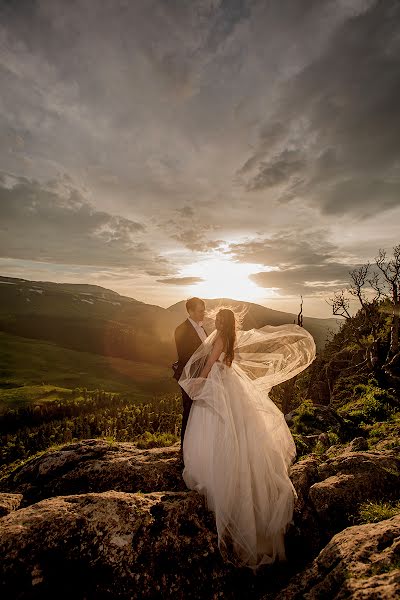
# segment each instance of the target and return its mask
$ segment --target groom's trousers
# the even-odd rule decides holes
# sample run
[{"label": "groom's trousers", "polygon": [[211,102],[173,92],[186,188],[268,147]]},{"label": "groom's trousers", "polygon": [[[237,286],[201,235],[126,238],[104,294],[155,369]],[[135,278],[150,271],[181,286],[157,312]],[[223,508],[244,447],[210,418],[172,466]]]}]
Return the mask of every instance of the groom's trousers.
[{"label": "groom's trousers", "polygon": [[187,423],[192,404],[192,399],[191,399],[183,388],[181,388],[182,395],[183,413],[182,417],[181,438],[181,452],[183,449],[183,442]]}]

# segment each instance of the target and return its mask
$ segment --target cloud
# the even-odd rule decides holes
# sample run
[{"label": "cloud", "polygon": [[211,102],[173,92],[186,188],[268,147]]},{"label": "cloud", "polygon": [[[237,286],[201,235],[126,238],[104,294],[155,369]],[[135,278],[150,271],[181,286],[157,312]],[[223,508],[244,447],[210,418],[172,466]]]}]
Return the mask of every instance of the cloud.
[{"label": "cloud", "polygon": [[[213,222],[208,222],[204,223],[201,212],[203,203],[199,203],[196,207],[187,205],[182,208],[175,209],[175,218],[166,220],[155,220],[157,228],[170,237],[170,239],[175,240],[192,252],[207,253],[219,249],[227,243],[221,239],[209,239],[214,236],[214,232],[219,230],[220,226]],[[207,202],[207,209],[209,207]]]},{"label": "cloud", "polygon": [[48,188],[36,182],[21,179],[11,187],[0,185],[0,228],[1,232],[0,255],[4,258],[22,259],[76,265],[86,265],[110,267],[122,267],[145,272],[153,270],[156,264],[157,276],[170,274],[173,270],[166,260],[151,250],[143,239],[147,229],[143,224],[123,217],[98,210],[77,191],[68,186],[58,185],[51,181]]},{"label": "cloud", "polygon": [[294,228],[290,230],[285,230],[272,235],[268,238],[258,238],[238,243],[231,243],[224,252],[238,262],[263,264],[270,267],[290,267],[304,265],[316,265],[334,260],[339,250],[337,246],[328,240],[327,231],[311,230],[299,231]]},{"label": "cloud", "polygon": [[175,285],[184,285],[182,286],[192,285],[204,281],[204,279],[199,277],[175,277],[171,278],[161,279],[156,280],[157,282],[166,284]]},{"label": "cloud", "polygon": [[349,265],[332,262],[316,265],[309,265],[284,269],[278,271],[262,272],[250,275],[249,278],[261,287],[278,289],[281,295],[323,295],[330,291],[348,287],[350,283],[350,271],[360,265]]},{"label": "cloud", "polygon": [[302,155],[298,150],[289,150],[285,149],[280,155],[272,158],[270,162],[261,161],[258,173],[249,184],[247,188],[249,191],[254,190],[258,190],[284,184],[289,183],[294,176],[301,174],[306,165],[306,161]]},{"label": "cloud", "polygon": [[[91,0],[67,4],[59,0],[25,3],[21,11],[11,3],[3,3],[0,35],[4,42],[0,72],[0,84],[3,90],[0,124],[3,142],[2,163],[7,170],[23,169],[29,178],[70,170],[105,205],[107,193],[127,217],[133,201],[137,211],[150,217],[156,210],[171,211],[186,198],[199,202],[222,197],[221,207],[216,206],[214,219],[238,227],[240,205],[250,204],[255,214],[267,201],[272,210],[275,201],[297,201],[321,210],[327,218],[340,212],[368,216],[397,205],[399,180],[395,165],[399,155],[397,96],[399,91],[399,5],[392,0],[378,2],[359,0],[351,2],[311,1],[305,6],[285,0],[277,4],[254,0],[173,2],[153,1],[150,10],[124,0],[98,5]],[[251,212],[242,210],[242,219],[251,221]],[[247,198],[237,192],[238,186],[247,191]],[[190,215],[190,206],[182,214]]]},{"label": "cloud", "polygon": [[249,275],[250,279],[260,287],[277,289],[280,295],[323,295],[336,289],[348,286],[350,281],[349,272],[360,264],[352,257],[341,255],[340,248],[328,240],[326,231],[311,230],[300,232],[296,230],[279,232],[269,238],[252,240],[238,244],[230,244],[225,252],[235,260],[246,263],[264,264],[269,270],[259,272]]},{"label": "cloud", "polygon": [[193,207],[188,205],[186,205],[180,209],[176,209],[176,211],[180,216],[184,218],[191,219],[195,216],[195,212]]},{"label": "cloud", "polygon": [[[205,252],[219,248],[226,243],[222,240],[207,240],[203,230],[193,229],[187,229],[171,236],[174,239],[181,243],[190,250],[200,252]],[[207,227],[203,229],[209,229]]]},{"label": "cloud", "polygon": [[274,188],[276,198],[286,202],[295,200],[317,207],[326,215],[349,214],[367,217],[400,205],[400,179],[398,168],[400,157],[400,111],[397,99],[400,95],[400,4],[392,0],[385,2],[359,2],[335,30],[321,54],[287,80],[281,87],[274,112],[260,129],[258,142],[253,153],[236,172],[243,187],[249,191]]}]

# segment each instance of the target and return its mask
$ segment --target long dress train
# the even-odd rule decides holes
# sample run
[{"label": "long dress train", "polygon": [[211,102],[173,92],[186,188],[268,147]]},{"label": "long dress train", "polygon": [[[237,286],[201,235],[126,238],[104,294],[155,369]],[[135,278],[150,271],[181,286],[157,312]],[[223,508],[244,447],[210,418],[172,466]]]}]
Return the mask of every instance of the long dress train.
[{"label": "long dress train", "polygon": [[273,386],[292,377],[307,367],[315,359],[315,344],[311,334],[294,324],[237,332],[235,357],[230,368],[223,363],[224,352],[215,363],[206,379],[198,377],[213,346],[217,331],[212,332],[193,355],[185,367],[179,382],[193,400],[183,443],[184,464],[183,479],[188,487],[204,495],[207,507],[215,513],[219,549],[223,559],[237,566],[247,566],[255,571],[262,565],[285,559],[284,534],[292,520],[296,491],[289,477],[289,471],[296,455],[295,444],[282,412],[267,395]]}]

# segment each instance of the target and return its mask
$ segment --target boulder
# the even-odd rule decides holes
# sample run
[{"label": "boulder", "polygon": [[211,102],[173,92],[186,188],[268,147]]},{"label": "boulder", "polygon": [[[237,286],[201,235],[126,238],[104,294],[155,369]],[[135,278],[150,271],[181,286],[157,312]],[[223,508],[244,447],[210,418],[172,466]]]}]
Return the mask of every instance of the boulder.
[{"label": "boulder", "polygon": [[250,569],[238,569],[223,561],[217,545],[217,534],[213,514],[205,508],[203,496],[193,491],[179,492],[158,492],[146,494],[106,491],[108,492],[61,496],[44,500],[14,512],[0,520],[0,553],[2,557],[1,584],[4,598],[39,600],[50,598],[82,600],[91,598],[112,599],[183,598],[204,599],[260,596],[260,589],[256,594],[256,586],[265,586],[265,581],[252,573]]},{"label": "boulder", "polygon": [[182,477],[183,466],[180,460],[180,445],[148,449],[138,449],[134,444],[127,442],[110,443],[99,439],[88,439],[64,446],[56,450],[50,450],[28,461],[0,481],[0,491],[23,494],[22,506],[26,506],[46,498],[61,495],[117,490],[126,492],[183,491],[187,489]]},{"label": "boulder", "polygon": [[300,460],[291,467],[290,477],[298,495],[294,510],[293,521],[287,532],[285,542],[288,560],[297,564],[298,568],[319,552],[332,536],[349,525],[354,525],[360,505],[367,500],[395,500],[399,498],[400,480],[400,459],[390,453],[374,452],[352,452],[347,449],[342,449],[342,454],[328,458],[323,454],[311,454]]},{"label": "boulder", "polygon": [[348,450],[351,451],[367,451],[369,447],[367,439],[362,437],[357,437],[352,440],[348,446]]},{"label": "boulder", "polygon": [[[293,577],[287,586],[275,596],[276,600],[318,600],[332,599],[339,600],[397,600],[400,596],[400,514],[389,519],[376,523],[349,527],[335,535],[312,562],[307,569]],[[271,600],[269,596],[263,596],[263,600]]]},{"label": "boulder", "polygon": [[288,529],[285,539],[286,554],[289,562],[297,564],[299,569],[305,560],[305,563],[311,557],[315,556],[322,546],[324,537],[322,536],[317,514],[309,498],[309,490],[312,485],[319,480],[318,465],[322,462],[322,458],[317,455],[310,455],[295,463],[291,468],[290,473],[290,477],[298,495],[294,508],[293,523]]},{"label": "boulder", "polygon": [[309,490],[309,498],[315,509],[321,526],[329,537],[349,525],[353,524],[352,520],[360,505],[367,500],[393,500],[398,499],[400,486],[400,458],[388,452],[355,452],[347,451],[341,455],[328,459],[318,465],[318,471],[319,481],[312,484]]}]

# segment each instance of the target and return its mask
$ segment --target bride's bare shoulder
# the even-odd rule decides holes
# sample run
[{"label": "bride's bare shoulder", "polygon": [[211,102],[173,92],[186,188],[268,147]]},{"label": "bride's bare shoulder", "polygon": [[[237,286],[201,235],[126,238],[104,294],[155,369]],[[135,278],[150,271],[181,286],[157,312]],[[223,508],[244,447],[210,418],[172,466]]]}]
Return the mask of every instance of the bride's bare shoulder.
[{"label": "bride's bare shoulder", "polygon": [[218,332],[213,344],[213,348],[215,348],[222,352],[224,347],[224,341],[220,333]]}]

